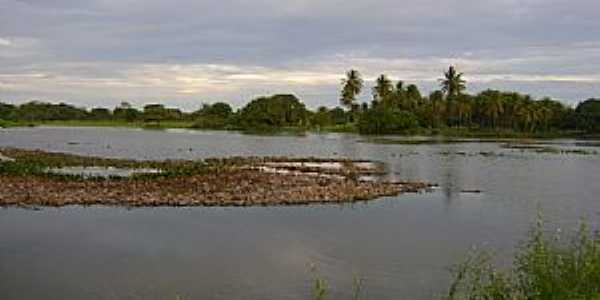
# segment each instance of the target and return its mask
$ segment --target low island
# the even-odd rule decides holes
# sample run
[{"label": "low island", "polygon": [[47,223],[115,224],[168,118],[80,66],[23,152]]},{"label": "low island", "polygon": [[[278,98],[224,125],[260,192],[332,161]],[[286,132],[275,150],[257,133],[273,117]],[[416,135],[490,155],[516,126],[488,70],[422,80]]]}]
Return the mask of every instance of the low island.
[{"label": "low island", "polygon": [[424,182],[392,182],[383,180],[384,166],[378,162],[337,159],[269,157],[238,157],[191,160],[144,161],[80,156],[71,154],[9,148],[0,149],[0,205],[26,207],[80,205],[107,205],[133,207],[154,206],[246,206],[301,205],[324,203],[340,203],[362,201],[409,192],[418,192],[432,186]]}]

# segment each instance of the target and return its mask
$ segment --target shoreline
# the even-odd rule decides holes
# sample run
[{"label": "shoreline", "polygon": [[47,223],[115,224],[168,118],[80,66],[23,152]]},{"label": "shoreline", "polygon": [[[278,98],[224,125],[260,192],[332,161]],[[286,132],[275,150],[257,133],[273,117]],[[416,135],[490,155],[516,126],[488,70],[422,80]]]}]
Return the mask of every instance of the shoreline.
[{"label": "shoreline", "polygon": [[150,124],[142,122],[135,122],[117,121],[109,120],[105,121],[70,120],[68,121],[47,121],[19,122],[7,123],[5,127],[0,126],[2,129],[36,127],[40,126],[73,128],[82,127],[115,128],[131,128],[151,130],[185,129],[189,130],[210,131],[240,132],[246,134],[256,134],[260,135],[271,134],[275,135],[280,134],[327,133],[350,133],[368,137],[404,136],[408,137],[413,136],[450,138],[469,138],[492,139],[498,138],[513,139],[559,139],[563,138],[584,139],[600,139],[600,135],[581,131],[558,131],[535,133],[504,130],[474,130],[466,128],[441,128],[437,129],[425,128],[418,128],[405,131],[386,134],[363,134],[359,133],[357,128],[348,125],[340,126],[328,126],[320,128],[302,127],[292,127],[270,128],[257,129],[253,128],[202,128],[194,127],[192,121],[166,121],[161,124]]},{"label": "shoreline", "polygon": [[[70,205],[103,205],[133,207],[178,206],[281,206],[344,203],[373,200],[377,198],[424,191],[433,185],[423,182],[388,182],[384,180],[363,180],[362,176],[383,175],[383,166],[376,162],[307,158],[246,157],[210,159],[199,161],[139,161],[80,156],[68,154],[10,148],[3,148],[0,152],[15,161],[0,161],[0,207],[60,207]],[[124,177],[109,176],[105,177],[90,177],[74,174],[69,175],[48,173],[49,168],[90,167],[112,170],[119,168],[157,168],[162,172],[149,174],[135,174]]]}]

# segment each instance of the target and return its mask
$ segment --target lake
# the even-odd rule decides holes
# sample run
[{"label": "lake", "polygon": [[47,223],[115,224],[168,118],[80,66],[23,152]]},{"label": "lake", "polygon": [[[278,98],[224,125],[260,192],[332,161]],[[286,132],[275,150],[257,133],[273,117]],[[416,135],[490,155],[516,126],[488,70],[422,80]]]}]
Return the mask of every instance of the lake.
[{"label": "lake", "polygon": [[[439,184],[432,192],[409,194],[356,204],[288,207],[210,208],[154,208],[88,207],[44,208],[38,211],[15,208],[0,209],[0,299],[176,299],[179,295],[184,299],[310,299],[315,276],[326,279],[332,299],[350,298],[355,277],[363,278],[367,299],[436,299],[446,291],[450,276],[448,268],[463,259],[473,247],[493,250],[499,262],[508,265],[514,249],[525,237],[537,214],[542,212],[550,231],[561,227],[566,233],[574,230],[583,216],[593,225],[598,225],[600,206],[600,155],[537,153],[523,149],[506,149],[501,142],[414,145],[366,143],[364,137],[351,134],[309,134],[302,136],[261,136],[215,131],[165,130],[161,131],[118,128],[91,128],[36,127],[0,129],[0,147],[15,147],[119,158],[148,159],[194,159],[229,156],[280,156],[365,159],[385,162],[389,179],[422,180]],[[553,148],[600,152],[599,146],[582,146],[571,140],[551,140]]]}]

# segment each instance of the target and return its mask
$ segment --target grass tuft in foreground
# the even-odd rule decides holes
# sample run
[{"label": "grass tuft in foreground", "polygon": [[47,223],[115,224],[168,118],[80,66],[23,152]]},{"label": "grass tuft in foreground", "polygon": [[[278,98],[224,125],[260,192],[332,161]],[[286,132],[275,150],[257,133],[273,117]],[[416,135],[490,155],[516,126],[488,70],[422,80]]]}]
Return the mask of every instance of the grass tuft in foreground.
[{"label": "grass tuft in foreground", "polygon": [[[543,223],[540,218],[529,234],[529,238],[518,250],[514,259],[514,266],[507,270],[502,270],[496,267],[493,262],[493,256],[484,251],[474,251],[463,262],[456,265],[452,268],[453,279],[446,294],[441,298],[447,300],[600,300],[600,232],[589,230],[587,223],[583,222],[576,235],[567,242],[561,241],[561,236],[557,234],[550,237],[543,231]],[[313,299],[318,300],[329,299],[328,286],[324,280],[317,277],[312,291]],[[353,290],[352,299],[363,299],[362,281],[355,281],[355,286]]]},{"label": "grass tuft in foreground", "polygon": [[502,271],[495,267],[491,261],[491,256],[486,253],[473,253],[463,263],[456,265],[453,271],[454,277],[445,299],[450,300],[485,300],[507,299],[518,300],[523,299],[534,300],[538,299],[542,300],[585,299],[596,300],[600,299],[600,234],[596,232],[591,232],[584,222],[576,235],[569,243],[561,243],[559,235],[549,238],[542,230],[542,222],[538,221],[536,226],[530,233],[529,239],[519,250],[515,258],[513,268],[507,271]]}]

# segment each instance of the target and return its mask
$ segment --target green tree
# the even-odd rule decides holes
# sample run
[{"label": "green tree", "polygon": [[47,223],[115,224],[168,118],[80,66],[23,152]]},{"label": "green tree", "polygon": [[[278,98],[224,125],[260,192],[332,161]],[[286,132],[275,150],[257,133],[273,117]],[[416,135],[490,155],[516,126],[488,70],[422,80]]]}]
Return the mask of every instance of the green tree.
[{"label": "green tree", "polygon": [[1,119],[6,120],[12,120],[15,116],[15,115],[17,108],[15,105],[0,103],[0,121]]},{"label": "green tree", "polygon": [[483,113],[487,118],[492,128],[496,128],[497,122],[499,118],[504,112],[504,105],[502,92],[494,91],[489,90],[483,93],[484,98],[483,109]]},{"label": "green tree", "polygon": [[110,110],[105,108],[92,108],[90,112],[90,118],[96,120],[108,120],[112,118],[112,114]]},{"label": "green tree", "polygon": [[575,111],[576,115],[576,126],[581,129],[589,131],[598,132],[600,131],[600,99],[596,99],[592,98],[578,104],[578,105]]},{"label": "green tree", "polygon": [[346,73],[346,78],[342,80],[341,103],[342,105],[347,107],[352,110],[354,106],[357,96],[361,93],[363,86],[364,82],[359,72],[353,69]]},{"label": "green tree", "polygon": [[471,97],[467,95],[462,95],[458,97],[456,108],[457,109],[458,119],[459,125],[469,125],[470,127],[471,122],[472,112],[473,106]]},{"label": "green tree", "polygon": [[131,104],[127,102],[122,102],[119,106],[114,109],[113,113],[113,117],[116,119],[120,120],[124,120],[128,122],[132,122],[141,119],[142,115],[142,113],[138,110],[134,108],[133,108]]},{"label": "green tree", "polygon": [[240,112],[240,125],[247,129],[264,129],[286,127],[295,127],[307,125],[308,112],[304,104],[298,98],[293,95],[285,94],[268,97],[261,97],[251,101]]},{"label": "green tree", "polygon": [[377,106],[377,107],[369,109],[361,115],[361,117],[358,123],[358,129],[360,133],[367,134],[378,134],[401,133],[407,130],[415,128],[419,125],[416,117],[413,113],[399,110],[386,108],[382,106]]},{"label": "green tree", "polygon": [[462,77],[463,73],[458,73],[454,66],[450,66],[448,71],[444,72],[444,78],[440,79],[440,82],[442,90],[448,98],[452,98],[460,95],[466,88],[466,81]]},{"label": "green tree", "polygon": [[393,92],[393,85],[391,81],[386,77],[387,76],[382,74],[377,78],[375,82],[375,86],[373,88],[373,101],[375,102],[379,102],[379,103],[383,102],[391,96]]}]

